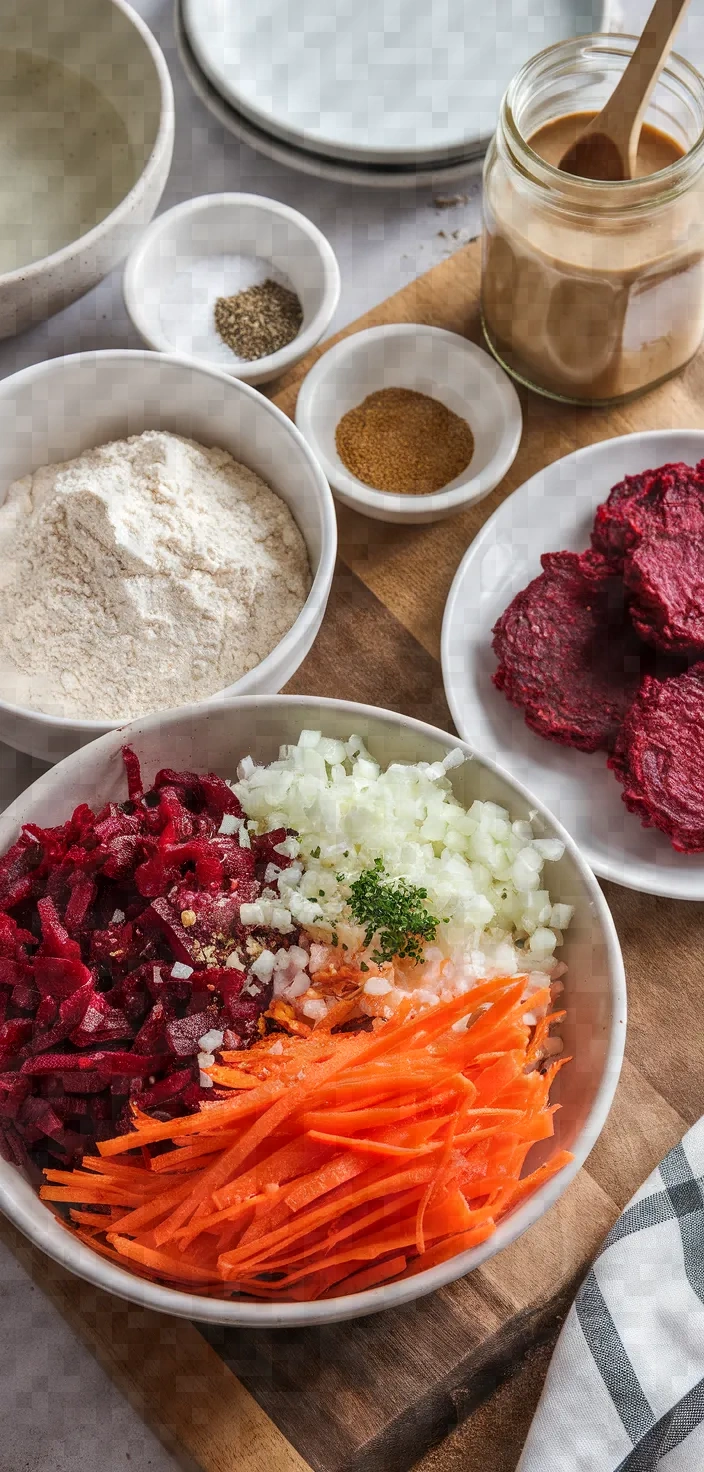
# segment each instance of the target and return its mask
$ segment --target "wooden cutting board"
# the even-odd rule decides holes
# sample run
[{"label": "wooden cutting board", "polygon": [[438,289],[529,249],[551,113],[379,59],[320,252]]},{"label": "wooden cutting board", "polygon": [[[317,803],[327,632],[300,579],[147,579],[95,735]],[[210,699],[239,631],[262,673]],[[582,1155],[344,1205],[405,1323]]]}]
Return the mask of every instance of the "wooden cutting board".
[{"label": "wooden cutting board", "polygon": [[[551,1332],[600,1241],[627,1199],[665,1152],[704,1110],[704,1070],[691,1067],[703,1039],[704,956],[701,948],[702,906],[649,898],[605,884],[624,950],[629,986],[629,1030],[626,1061],[615,1103],[601,1138],[583,1170],[555,1208],[511,1247],[461,1282],[406,1308],[338,1326],[285,1332],[203,1329],[134,1309],[69,1279],[5,1228],[1,1230],[114,1375],[161,1431],[210,1472],[404,1472],[518,1366],[526,1350]],[[438,662],[444,601],[458,563],[478,528],[504,497],[541,467],[586,443],[637,429],[704,426],[704,357],[677,379],[629,405],[612,411],[575,410],[524,394],[524,435],[517,458],[506,480],[483,503],[449,521],[407,530],[374,522],[338,506],[339,562],[326,619],[315,647],[288,688],[292,692],[342,697],[394,708],[452,730]],[[417,321],[446,327],[478,340],[479,247],[473,242],[340,334],[388,321]],[[505,1472],[516,1465],[524,1428],[520,1415],[501,1422],[498,1398],[495,1423],[485,1410],[459,1461],[452,1442],[432,1454],[426,1471]],[[279,386],[275,402],[292,415],[299,382],[326,343]]]}]

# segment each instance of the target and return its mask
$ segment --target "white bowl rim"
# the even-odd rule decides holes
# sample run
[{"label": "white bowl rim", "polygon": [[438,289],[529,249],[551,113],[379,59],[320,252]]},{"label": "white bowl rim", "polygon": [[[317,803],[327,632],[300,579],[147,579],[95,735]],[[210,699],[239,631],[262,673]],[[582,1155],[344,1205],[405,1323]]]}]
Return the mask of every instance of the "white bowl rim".
[{"label": "white bowl rim", "polygon": [[59,249],[35,261],[0,275],[0,289],[20,281],[25,282],[72,259],[78,249],[83,250],[90,248],[108,228],[119,221],[124,214],[128,213],[137,194],[142,193],[161,164],[163,151],[173,134],[175,122],[175,106],[172,81],[163,52],[148,25],[126,0],[108,0],[111,5],[125,15],[139,35],[149,52],[157,73],[161,98],[159,127],[148,159],[131,188],[106,216],[88,231]]},{"label": "white bowl rim", "polygon": [[[27,383],[45,373],[83,359],[145,360],[153,363],[169,362],[197,373],[205,374],[233,387],[284,424],[304,453],[320,492],[323,527],[320,562],[304,605],[292,626],[266,657],[231,686],[203,699],[198,705],[203,706],[220,699],[237,697],[237,687],[245,688],[265,678],[274,661],[284,657],[316,621],[320,593],[331,584],[337,553],[337,523],[332,493],[315,454],[291,419],[269,399],[252,386],[224,371],[179,354],[162,354],[143,349],[112,349],[86,350],[86,351],[43,360],[0,380],[0,400],[6,388],[20,382]],[[5,701],[0,696],[0,710],[12,716],[30,717],[44,726],[56,730],[81,730],[99,737],[126,724],[124,718],[112,721],[53,715]],[[169,707],[155,714],[165,715],[168,711],[182,707]]]},{"label": "white bowl rim", "polygon": [[[246,381],[250,375],[257,378],[262,374],[273,377],[304,356],[319,340],[332,319],[339,300],[341,285],[340,269],[334,250],[325,235],[307,216],[287,205],[264,196],[250,193],[220,192],[187,200],[158,215],[148,227],[127,258],[123,276],[123,295],[128,312],[140,335],[158,352],[174,354],[173,345],[144,310],[138,288],[146,257],[157,240],[169,231],[173,224],[191,215],[205,214],[212,208],[226,206],[244,210],[255,207],[297,226],[311,243],[321,268],[323,291],[320,306],[306,329],[276,352],[248,363],[236,361],[227,372]],[[203,354],[179,354],[195,361],[210,366],[210,360]]]},{"label": "white bowl rim", "polygon": [[[352,333],[327,349],[305,377],[299,391],[296,407],[296,422],[319,460],[333,488],[353,500],[363,510],[367,508],[394,514],[405,513],[414,521],[421,514],[433,512],[437,515],[479,502],[506,474],[517,454],[522,433],[522,412],[519,398],[511,379],[486,351],[460,334],[426,324],[414,323],[389,323]],[[466,354],[475,360],[480,372],[492,385],[506,414],[507,421],[491,458],[481,473],[470,477],[451,489],[411,496],[380,491],[366,485],[330,459],[321,445],[312,423],[311,408],[313,398],[321,383],[345,358],[350,357],[370,343],[385,338],[412,336],[448,340],[461,345]]]},{"label": "white bowl rim", "polygon": [[[504,769],[474,750],[468,743],[429,724],[382,708],[329,698],[277,695],[264,697],[250,696],[221,701],[212,707],[214,713],[261,708],[263,704],[350,713],[350,718],[384,718],[416,733],[461,748],[467,757],[500,777],[549,824],[576,865],[603,930],[613,1009],[609,1042],[601,1081],[590,1111],[573,1148],[573,1159],[534,1193],[480,1245],[404,1281],[329,1300],[276,1304],[218,1300],[161,1287],[118,1267],[76,1241],[67,1231],[54,1241],[55,1221],[52,1216],[37,1215],[12,1201],[3,1177],[16,1168],[0,1160],[0,1209],[37,1247],[84,1279],[123,1298],[171,1314],[210,1323],[222,1323],[248,1327],[293,1327],[361,1317],[388,1307],[400,1307],[466,1275],[522,1235],[558,1200],[581,1168],[599,1136],[608,1115],[619,1079],[625,1046],[627,1001],[625,971],[619,940],[609,907],[596,879],[574,841],[545,805]],[[52,784],[56,767],[36,780],[3,814],[3,820],[12,819],[16,806],[26,801],[27,793]],[[132,726],[139,726],[141,731],[157,729],[164,712],[124,725],[125,739],[128,743]],[[193,705],[169,712],[170,719],[201,714],[209,706]],[[84,747],[64,759],[58,766],[82,762]],[[96,742],[109,746],[115,741],[111,731]]]}]

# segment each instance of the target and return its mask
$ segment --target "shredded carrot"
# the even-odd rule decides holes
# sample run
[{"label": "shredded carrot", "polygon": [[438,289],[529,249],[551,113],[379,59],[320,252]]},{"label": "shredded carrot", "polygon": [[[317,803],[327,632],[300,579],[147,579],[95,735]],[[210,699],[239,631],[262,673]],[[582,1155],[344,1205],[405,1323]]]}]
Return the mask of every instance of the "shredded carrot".
[{"label": "shredded carrot", "polygon": [[[492,1234],[499,1220],[567,1164],[570,1154],[556,1149],[543,1165],[523,1176],[525,1160],[534,1143],[552,1138],[555,1107],[549,1098],[552,1081],[566,1060],[559,1058],[541,1070],[544,1045],[559,1014],[549,1014],[533,1028],[524,1022],[523,979],[512,977],[483,982],[463,996],[415,1013],[408,999],[388,1021],[376,1020],[371,1033],[332,1033],[331,1028],[350,1016],[352,999],[344,997],[330,1009],[323,1028],[264,1039],[248,1051],[220,1054],[223,1061],[208,1071],[231,1095],[182,1118],[161,1122],[134,1108],[132,1132],[99,1143],[99,1153],[72,1170],[46,1170],[41,1195],[47,1202],[69,1203],[72,1228],[84,1243],[137,1274],[199,1293],[285,1301],[353,1294],[421,1272],[478,1245]],[[549,1008],[549,990],[533,993],[530,1006]],[[149,1146],[162,1141],[167,1146],[153,1156]]]}]

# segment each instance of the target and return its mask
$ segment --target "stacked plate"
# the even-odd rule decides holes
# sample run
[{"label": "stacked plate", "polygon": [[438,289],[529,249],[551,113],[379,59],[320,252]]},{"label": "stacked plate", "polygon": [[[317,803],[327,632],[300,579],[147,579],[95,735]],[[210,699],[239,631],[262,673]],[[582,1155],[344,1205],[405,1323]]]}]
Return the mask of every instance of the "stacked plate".
[{"label": "stacked plate", "polygon": [[478,171],[497,118],[501,97],[511,77],[534,52],[572,36],[608,27],[608,0],[496,0],[490,8],[467,0],[253,0],[176,0],[178,44],[189,80],[207,107],[229,131],[275,160],[308,173],[341,182],[381,186],[444,185]]}]

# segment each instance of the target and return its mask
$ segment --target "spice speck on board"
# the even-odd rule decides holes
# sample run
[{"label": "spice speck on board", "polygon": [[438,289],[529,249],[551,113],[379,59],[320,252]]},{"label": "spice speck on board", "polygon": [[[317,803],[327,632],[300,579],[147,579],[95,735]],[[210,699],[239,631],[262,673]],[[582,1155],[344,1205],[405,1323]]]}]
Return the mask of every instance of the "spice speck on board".
[{"label": "spice speck on board", "polygon": [[377,490],[397,494],[421,495],[439,491],[466,469],[472,458],[474,442],[469,424],[437,399],[408,388],[388,387],[375,392],[343,416],[337,425],[335,438],[337,451],[346,468],[361,481]]}]

